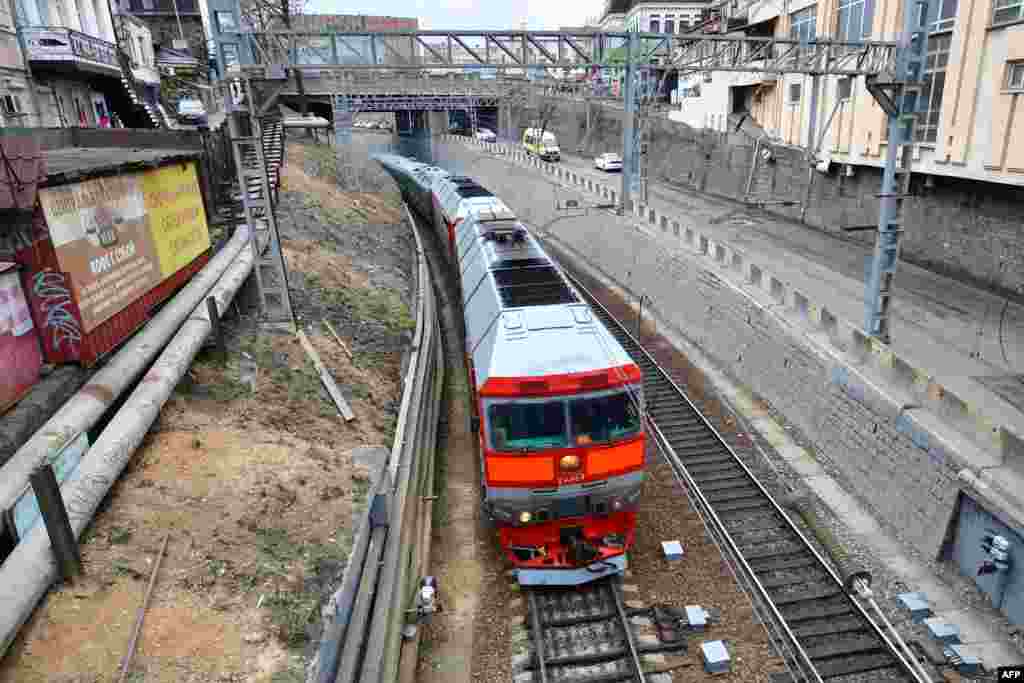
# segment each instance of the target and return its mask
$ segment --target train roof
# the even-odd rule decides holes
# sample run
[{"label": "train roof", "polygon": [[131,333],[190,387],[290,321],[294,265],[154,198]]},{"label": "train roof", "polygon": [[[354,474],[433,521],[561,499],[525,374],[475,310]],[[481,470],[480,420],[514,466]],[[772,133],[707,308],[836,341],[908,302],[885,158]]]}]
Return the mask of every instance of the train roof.
[{"label": "train roof", "polygon": [[[527,228],[501,200],[470,177],[448,173],[440,168],[395,155],[377,155],[377,160],[390,169],[414,181],[421,191],[432,192],[450,215],[465,218],[454,227],[455,256],[462,292],[467,351],[472,356],[476,385],[483,396],[513,396],[576,393],[580,390],[573,377],[592,389],[640,380],[639,370]],[[585,384],[597,378],[598,383]]]},{"label": "train roof", "polygon": [[483,395],[502,394],[503,381],[512,378],[533,378],[597,373],[633,364],[631,359],[598,319],[522,222],[512,217],[481,212],[472,214],[456,230],[456,248],[463,287],[463,301],[467,331],[467,344],[473,359],[477,385]]}]

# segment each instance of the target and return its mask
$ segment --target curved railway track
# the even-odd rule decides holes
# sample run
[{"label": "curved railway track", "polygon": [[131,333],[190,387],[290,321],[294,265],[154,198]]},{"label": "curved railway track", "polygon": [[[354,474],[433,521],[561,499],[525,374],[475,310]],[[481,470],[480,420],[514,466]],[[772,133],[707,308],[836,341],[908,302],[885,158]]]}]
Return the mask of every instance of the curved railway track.
[{"label": "curved railway track", "polygon": [[860,674],[860,680],[917,682],[906,660],[858,603],[845,592],[843,582],[797,528],[742,461],[669,375],[616,318],[576,279],[570,278],[604,324],[641,368],[644,378],[644,394],[650,431],[705,520],[707,528],[736,572],[736,577],[753,600],[755,608],[791,674],[772,679],[778,681],[840,681]]}]

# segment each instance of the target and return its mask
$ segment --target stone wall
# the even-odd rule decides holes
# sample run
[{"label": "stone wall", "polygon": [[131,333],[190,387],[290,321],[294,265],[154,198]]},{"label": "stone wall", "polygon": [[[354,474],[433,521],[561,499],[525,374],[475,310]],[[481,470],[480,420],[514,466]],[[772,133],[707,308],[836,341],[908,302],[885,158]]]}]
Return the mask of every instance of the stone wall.
[{"label": "stone wall", "polygon": [[[792,200],[795,205],[766,204],[768,210],[800,220],[803,200],[808,199],[803,218],[808,225],[846,239],[874,243],[874,231],[843,233],[842,227],[878,224],[881,169],[856,166],[853,177],[847,177],[836,163],[827,174],[809,171],[801,149],[774,146],[772,162],[759,161],[750,183],[754,144],[745,137],[695,130],[679,122],[657,117],[652,123],[648,168],[652,179],[742,201],[746,197],[756,201]],[[946,275],[1020,298],[1024,295],[1024,188],[933,176],[934,187],[925,187],[924,178],[915,177],[912,191],[921,195],[906,202],[901,259]],[[586,155],[621,150],[623,111],[593,104],[591,114],[595,129],[586,137],[586,111],[582,102],[560,101],[557,115],[549,125],[565,151],[574,152],[582,145]],[[512,135],[527,128],[536,109],[512,108]]]}]

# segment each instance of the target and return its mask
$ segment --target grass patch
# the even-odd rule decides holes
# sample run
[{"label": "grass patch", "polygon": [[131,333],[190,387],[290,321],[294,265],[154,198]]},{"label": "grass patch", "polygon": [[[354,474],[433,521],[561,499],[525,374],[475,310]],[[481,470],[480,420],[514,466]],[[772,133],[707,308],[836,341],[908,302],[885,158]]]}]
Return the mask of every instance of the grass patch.
[{"label": "grass patch", "polygon": [[[352,541],[351,534],[347,532],[341,534],[336,542],[304,544],[299,543],[290,538],[286,530],[278,528],[261,528],[256,531],[256,546],[260,552],[262,562],[259,571],[264,577],[271,574],[283,575],[300,562],[306,576],[315,576],[328,569],[324,564],[329,562],[341,567],[351,551]],[[316,582],[307,582],[304,588],[296,592],[278,591],[269,595],[264,602],[270,612],[280,639],[290,647],[300,647],[308,641],[307,627],[317,617],[321,597],[316,587]],[[250,579],[250,588],[255,583]]]},{"label": "grass patch", "polygon": [[347,225],[356,222],[366,222],[369,218],[369,213],[358,207],[353,207],[339,208],[322,205],[317,208],[323,218],[329,223],[333,225]]},{"label": "grass patch", "polygon": [[109,537],[110,544],[123,544],[128,542],[132,537],[132,530],[118,526],[114,526],[110,528]]},{"label": "grass patch", "polygon": [[270,683],[305,683],[305,670],[300,658],[294,657],[289,659],[289,663],[286,668],[274,673],[270,679]]},{"label": "grass patch", "polygon": [[307,643],[309,638],[306,628],[317,613],[319,604],[319,596],[303,593],[291,593],[280,591],[269,596],[264,603],[271,613],[272,620],[276,627],[280,639],[288,646],[294,648],[300,647]]},{"label": "grass patch", "polygon": [[315,275],[305,275],[309,285],[321,291],[321,299],[328,307],[344,308],[350,311],[354,318],[363,321],[372,321],[383,325],[391,332],[397,334],[415,329],[415,322],[408,308],[396,290],[381,287],[363,288],[341,287],[325,287],[321,279]]}]

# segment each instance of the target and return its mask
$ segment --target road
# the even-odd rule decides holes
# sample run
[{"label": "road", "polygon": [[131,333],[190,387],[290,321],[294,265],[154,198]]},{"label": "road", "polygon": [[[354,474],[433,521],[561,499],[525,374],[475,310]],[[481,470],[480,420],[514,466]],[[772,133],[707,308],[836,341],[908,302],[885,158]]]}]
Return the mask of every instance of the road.
[{"label": "road", "polygon": [[[650,183],[649,204],[659,212],[685,219],[686,223],[748,252],[752,260],[785,264],[784,271],[794,287],[807,294],[827,289],[846,301],[832,309],[853,323],[862,320],[865,264],[873,254],[868,247],[736,202],[703,195],[688,189]],[[970,375],[1024,374],[1024,307],[1003,297],[907,263],[902,263],[895,278],[896,304],[893,309],[893,339],[909,328],[934,336],[945,345],[974,361]],[[593,168],[593,160],[564,152],[561,165],[594,180],[618,188],[620,177]]]}]

